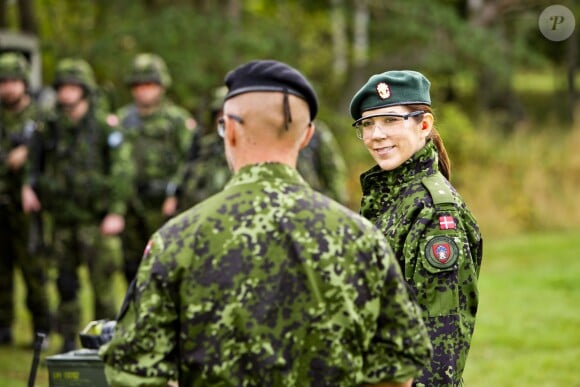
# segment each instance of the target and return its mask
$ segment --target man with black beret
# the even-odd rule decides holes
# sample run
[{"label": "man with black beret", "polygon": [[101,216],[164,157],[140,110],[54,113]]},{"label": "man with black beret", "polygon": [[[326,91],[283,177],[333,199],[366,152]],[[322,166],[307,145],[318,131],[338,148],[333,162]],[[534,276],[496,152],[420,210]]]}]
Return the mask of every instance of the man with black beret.
[{"label": "man with black beret", "polygon": [[113,386],[166,385],[169,380],[178,380],[180,386],[356,386],[361,385],[408,386],[431,355],[431,347],[417,307],[410,299],[398,267],[386,240],[370,222],[309,187],[295,169],[298,154],[312,136],[318,105],[315,91],[302,74],[286,64],[271,59],[248,62],[227,74],[225,82],[228,89],[219,130],[224,139],[226,157],[234,175],[222,191],[172,219],[153,235],[146,249],[135,280],[121,310],[113,339],[100,350],[108,380]]}]

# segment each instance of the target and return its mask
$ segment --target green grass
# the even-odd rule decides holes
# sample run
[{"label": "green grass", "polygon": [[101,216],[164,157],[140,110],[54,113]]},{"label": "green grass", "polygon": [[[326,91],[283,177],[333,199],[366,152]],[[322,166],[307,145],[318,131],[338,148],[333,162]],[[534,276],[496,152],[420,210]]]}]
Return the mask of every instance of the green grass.
[{"label": "green grass", "polygon": [[[19,272],[17,273],[15,291],[15,297],[17,301],[16,312],[16,321],[13,327],[15,345],[11,347],[0,347],[0,387],[21,387],[27,385],[33,359],[33,351],[25,347],[33,341],[30,316],[25,307],[24,300],[25,295],[23,282]],[[62,342],[58,334],[50,334],[50,348],[41,354],[40,364],[37,370],[35,387],[49,387],[48,372],[44,359],[48,356],[58,353]],[[88,272],[86,267],[82,266],[79,271],[81,282],[80,298],[83,305],[81,316],[81,328],[93,319],[89,306],[92,305],[92,292],[88,285]],[[111,290],[118,294],[117,302],[119,307],[125,292],[125,280],[120,272],[113,277],[113,285]],[[57,300],[57,294],[55,282],[56,274],[53,270],[49,270],[50,279],[47,291],[52,310],[56,310]]]},{"label": "green grass", "polygon": [[[580,363],[580,314],[578,304],[580,300],[580,257],[578,253],[579,231],[557,233],[529,234],[513,237],[486,241],[483,264],[480,276],[480,308],[472,347],[465,374],[466,385],[470,387],[489,386],[511,387],[580,386],[578,367]],[[0,379],[2,387],[20,387],[26,385],[32,359],[32,351],[21,348],[5,348],[0,348]],[[29,332],[30,320],[23,307],[22,284],[19,280],[17,294],[19,305],[15,333],[18,346],[32,340]],[[45,366],[41,366],[38,371],[36,387],[48,387],[48,372]],[[48,354],[56,352],[60,343],[58,336],[52,335],[51,349]],[[87,306],[92,296],[85,284],[82,291],[82,297]],[[81,274],[86,284],[86,271],[82,269]],[[86,310],[83,315],[86,320],[91,317]],[[51,284],[51,298],[54,298],[54,288]]]},{"label": "green grass", "polygon": [[467,386],[580,386],[578,367],[580,360],[580,314],[578,308],[580,297],[580,264],[577,245],[580,233],[576,231],[548,234],[532,234],[503,240],[489,241],[484,249],[484,261],[480,277],[480,308],[471,351],[466,370],[465,378]]}]

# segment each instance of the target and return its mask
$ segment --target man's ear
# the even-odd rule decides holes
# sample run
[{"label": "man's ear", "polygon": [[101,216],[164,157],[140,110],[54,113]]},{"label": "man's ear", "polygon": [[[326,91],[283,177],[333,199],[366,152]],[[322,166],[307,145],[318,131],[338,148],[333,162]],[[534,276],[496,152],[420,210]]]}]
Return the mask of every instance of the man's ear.
[{"label": "man's ear", "polygon": [[300,143],[300,150],[305,148],[307,146],[311,139],[314,133],[315,129],[315,124],[311,121],[308,125],[307,129],[304,133],[303,137]]},{"label": "man's ear", "polygon": [[225,129],[224,140],[227,141],[229,146],[231,147],[235,146],[238,140],[237,126],[234,120],[226,118],[224,123],[225,125]]}]

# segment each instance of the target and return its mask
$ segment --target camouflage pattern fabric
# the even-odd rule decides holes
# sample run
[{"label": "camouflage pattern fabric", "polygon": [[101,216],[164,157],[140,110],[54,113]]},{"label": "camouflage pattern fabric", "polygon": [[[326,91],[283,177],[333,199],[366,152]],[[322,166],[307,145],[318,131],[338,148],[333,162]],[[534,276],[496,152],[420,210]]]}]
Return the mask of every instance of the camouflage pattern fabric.
[{"label": "camouflage pattern fabric", "polygon": [[14,201],[14,205],[21,209],[20,200],[21,187],[24,181],[25,168],[15,172],[10,170],[6,164],[8,155],[10,151],[20,145],[28,145],[40,118],[40,114],[37,107],[34,103],[30,103],[27,107],[18,113],[14,113],[6,109],[0,108],[0,195],[7,196],[4,200]]},{"label": "camouflage pattern fabric", "polygon": [[191,115],[184,109],[165,99],[152,114],[147,116],[140,116],[135,105],[128,105],[120,109],[117,115],[120,127],[118,129],[122,135],[123,143],[130,147],[130,156],[133,167],[133,189],[135,193],[122,209],[118,208],[116,212],[125,216],[125,230],[122,235],[125,277],[129,283],[133,279],[145,245],[150,235],[166,221],[161,212],[162,204],[168,193],[168,187],[172,185],[176,187],[182,175],[195,124]]},{"label": "camouflage pattern fabric", "polygon": [[26,304],[31,314],[35,331],[49,332],[49,313],[45,285],[45,275],[44,270],[45,262],[37,256],[31,255],[27,250],[29,223],[29,219],[22,211],[20,194],[25,174],[25,168],[19,171],[11,171],[6,164],[6,158],[11,150],[18,146],[27,144],[37,124],[39,112],[36,105],[32,103],[23,110],[16,114],[4,109],[0,109],[0,217],[2,221],[0,225],[0,288],[0,328],[10,328],[14,318],[13,298],[14,278],[14,267],[19,267],[23,275],[26,287]]},{"label": "camouflage pattern fabric", "polygon": [[150,240],[134,283],[126,296],[113,339],[100,350],[109,382],[115,386],[164,385],[171,379],[179,380],[179,386],[351,386],[388,380],[405,380],[414,376],[429,359],[431,348],[418,308],[410,299],[398,267],[384,237],[368,221],[310,188],[293,168],[276,162],[244,166],[232,179],[223,191],[169,221]]},{"label": "camouflage pattern fabric", "polygon": [[348,198],[346,179],[346,165],[340,148],[333,134],[326,124],[321,121],[316,121],[316,129],[312,138],[307,147],[300,151],[297,168],[300,173],[311,186],[314,189],[326,195],[343,204],[347,204]]},{"label": "camouflage pattern fabric", "polygon": [[76,337],[79,328],[80,308],[78,297],[79,283],[77,268],[82,263],[87,262],[94,294],[94,318],[113,318],[116,313],[116,307],[110,293],[110,279],[113,272],[118,269],[119,263],[114,261],[105,239],[100,233],[98,227],[104,215],[119,202],[124,203],[130,193],[125,175],[115,176],[113,171],[127,171],[131,166],[116,165],[122,162],[121,149],[110,144],[111,128],[106,124],[104,115],[91,109],[77,124],[73,123],[58,110],[34,136],[31,151],[32,166],[30,180],[37,191],[44,209],[48,211],[53,223],[53,253],[57,260],[58,270],[57,284],[60,300],[58,311],[60,333],[66,338]]},{"label": "camouflage pattern fabric", "polygon": [[201,137],[198,142],[198,148],[195,157],[188,161],[184,170],[184,174],[179,185],[179,213],[197,204],[223,189],[226,184],[232,175],[225,157],[223,140],[214,130]]},{"label": "camouflage pattern fabric", "polygon": [[431,141],[396,170],[384,171],[377,166],[361,175],[363,193],[361,213],[375,224],[386,236],[401,266],[405,279],[414,290],[434,348],[434,355],[430,364],[416,381],[417,386],[462,386],[462,376],[472,337],[478,304],[478,288],[477,284],[482,257],[482,238],[476,221],[457,192],[438,170],[437,150]]},{"label": "camouflage pattern fabric", "polygon": [[[298,171],[312,188],[345,205],[348,200],[346,185],[346,165],[339,146],[329,128],[324,123],[317,123],[315,132],[308,146],[300,151],[297,166]],[[232,175],[225,157],[223,140],[214,130],[202,137],[198,143],[199,147],[195,158],[189,160],[179,184],[180,196],[179,204],[180,212],[198,203],[221,190]]]}]

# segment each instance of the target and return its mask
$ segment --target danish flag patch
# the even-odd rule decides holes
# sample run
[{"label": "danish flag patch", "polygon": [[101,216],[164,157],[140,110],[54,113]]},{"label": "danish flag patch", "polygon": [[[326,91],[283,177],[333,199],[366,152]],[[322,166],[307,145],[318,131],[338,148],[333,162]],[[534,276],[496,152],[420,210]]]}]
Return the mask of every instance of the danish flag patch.
[{"label": "danish flag patch", "polygon": [[440,216],[439,219],[439,225],[441,230],[455,229],[456,225],[453,217],[451,216]]},{"label": "danish flag patch", "polygon": [[154,240],[150,239],[147,244],[144,251],[143,256],[143,257],[147,257],[148,256],[153,245],[153,241]]}]

